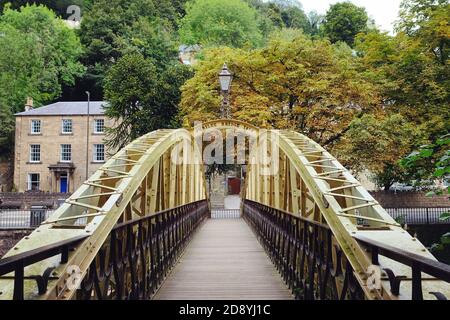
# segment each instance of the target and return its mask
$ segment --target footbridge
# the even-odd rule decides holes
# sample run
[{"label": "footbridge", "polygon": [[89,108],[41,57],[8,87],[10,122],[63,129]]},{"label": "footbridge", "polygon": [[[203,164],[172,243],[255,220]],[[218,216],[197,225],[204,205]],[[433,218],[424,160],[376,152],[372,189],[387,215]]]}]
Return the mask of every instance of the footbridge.
[{"label": "footbridge", "polygon": [[[0,300],[21,299],[59,300],[90,299],[366,299],[370,300],[443,299],[450,296],[450,267],[437,261],[419,241],[411,236],[378,204],[345,167],[316,142],[296,132],[279,130],[262,130],[242,122],[230,120],[218,120],[203,124],[202,128],[159,130],[140,137],[121,150],[90,178],[48,219],[37,229],[18,243],[0,262]],[[227,158],[241,158],[246,168],[240,215],[231,219],[211,219],[204,169],[206,154],[211,154],[214,159],[223,158],[219,151],[209,151],[225,137],[233,136],[224,153]]]}]

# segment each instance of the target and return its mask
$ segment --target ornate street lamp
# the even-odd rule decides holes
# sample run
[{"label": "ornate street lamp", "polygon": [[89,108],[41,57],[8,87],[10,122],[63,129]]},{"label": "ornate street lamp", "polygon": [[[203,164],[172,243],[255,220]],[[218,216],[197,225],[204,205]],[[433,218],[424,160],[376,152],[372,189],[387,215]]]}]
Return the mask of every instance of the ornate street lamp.
[{"label": "ornate street lamp", "polygon": [[225,63],[220,73],[219,74],[219,80],[221,88],[221,92],[223,97],[223,99],[221,108],[222,118],[230,118],[229,101],[229,94],[231,87],[232,79],[233,77],[226,64],[227,63]]}]

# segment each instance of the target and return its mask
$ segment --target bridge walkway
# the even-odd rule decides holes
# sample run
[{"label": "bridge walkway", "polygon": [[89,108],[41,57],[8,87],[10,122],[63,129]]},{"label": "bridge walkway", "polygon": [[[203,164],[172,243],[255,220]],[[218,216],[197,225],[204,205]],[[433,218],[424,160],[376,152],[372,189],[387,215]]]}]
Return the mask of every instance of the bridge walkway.
[{"label": "bridge walkway", "polygon": [[248,225],[243,219],[209,219],[196,233],[184,253],[155,296],[155,300],[176,300],[180,299],[195,300],[261,300],[281,300],[294,299],[274,266],[266,254]]}]

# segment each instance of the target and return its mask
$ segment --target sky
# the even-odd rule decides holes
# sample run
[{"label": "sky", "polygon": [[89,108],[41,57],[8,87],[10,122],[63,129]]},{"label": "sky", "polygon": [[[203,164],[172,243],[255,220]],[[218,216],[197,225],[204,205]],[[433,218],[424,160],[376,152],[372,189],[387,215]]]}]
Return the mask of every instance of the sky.
[{"label": "sky", "polygon": [[[393,32],[393,24],[398,18],[399,9],[401,0],[351,0],[349,1],[361,7],[365,7],[370,17],[374,19],[379,28],[385,31]],[[299,0],[302,4],[305,12],[309,12],[314,10],[321,14],[325,14],[331,4],[338,2],[342,2],[344,0]]]}]

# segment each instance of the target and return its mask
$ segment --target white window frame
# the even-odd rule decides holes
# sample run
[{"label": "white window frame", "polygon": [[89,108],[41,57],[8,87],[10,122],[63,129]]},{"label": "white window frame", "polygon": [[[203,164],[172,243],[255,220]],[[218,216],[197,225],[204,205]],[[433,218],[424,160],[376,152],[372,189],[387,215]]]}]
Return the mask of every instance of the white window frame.
[{"label": "white window frame", "polygon": [[[67,163],[73,162],[72,161],[72,145],[70,144],[61,144],[60,147],[60,162]],[[63,155],[65,154],[69,154],[69,159],[63,159]],[[64,147],[67,147],[68,145],[69,152],[68,152],[64,150]]]},{"label": "white window frame", "polygon": [[[39,144],[30,144],[29,151],[30,149],[30,154],[29,159],[30,163],[40,163],[41,161],[41,145]],[[33,147],[35,147],[37,146],[39,150],[38,155],[39,160],[34,160],[33,154],[36,154],[34,153],[33,152]]]},{"label": "white window frame", "polygon": [[[61,133],[64,134],[72,134],[73,132],[73,120],[71,119],[62,119],[61,124]],[[68,121],[70,122],[70,131],[65,131],[65,122]]]},{"label": "white window frame", "polygon": [[[105,131],[105,120],[103,119],[94,119],[94,134],[103,134]],[[102,127],[103,130],[102,131],[98,131],[98,128],[97,123],[100,121],[102,121],[103,124]]]},{"label": "white window frame", "polygon": [[[27,191],[38,191],[40,190],[41,184],[40,186],[41,180],[40,181],[41,176],[40,173],[28,173],[27,176]],[[33,183],[32,178],[31,180],[32,175],[36,175],[38,176],[38,180],[33,182],[37,182],[37,189],[35,189],[33,190],[32,185]]]},{"label": "white window frame", "polygon": [[[105,145],[103,144],[94,144],[93,153],[93,162],[98,163],[104,163],[106,159],[105,154]],[[99,146],[102,146],[103,150],[103,160],[99,160],[98,157],[99,153],[98,150]]]},{"label": "white window frame", "polygon": [[[34,135],[38,135],[42,134],[42,120],[38,119],[31,119],[30,124],[30,134]],[[39,131],[37,132],[34,131],[35,127],[34,125],[35,123],[39,123]]]}]

